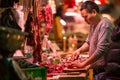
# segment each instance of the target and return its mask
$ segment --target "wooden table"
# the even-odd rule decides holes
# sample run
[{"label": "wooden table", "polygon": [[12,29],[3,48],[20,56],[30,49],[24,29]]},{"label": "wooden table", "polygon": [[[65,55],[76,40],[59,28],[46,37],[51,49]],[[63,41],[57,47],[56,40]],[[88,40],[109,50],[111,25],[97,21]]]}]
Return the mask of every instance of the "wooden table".
[{"label": "wooden table", "polygon": [[62,74],[51,77],[48,77],[47,80],[84,80],[85,76],[86,78],[86,73],[82,73],[75,75],[66,74],[60,75]]},{"label": "wooden table", "polygon": [[67,68],[63,70],[64,73],[53,74],[54,76],[47,79],[48,80],[85,80],[86,76],[87,70],[89,67],[87,65],[87,67],[79,69],[67,69]]}]

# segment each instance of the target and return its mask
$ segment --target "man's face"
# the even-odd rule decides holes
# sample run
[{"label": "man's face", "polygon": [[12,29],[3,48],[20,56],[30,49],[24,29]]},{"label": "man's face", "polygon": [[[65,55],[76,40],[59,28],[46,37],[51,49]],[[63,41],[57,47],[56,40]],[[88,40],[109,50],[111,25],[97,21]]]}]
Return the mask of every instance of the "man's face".
[{"label": "man's face", "polygon": [[83,9],[81,12],[81,14],[84,19],[88,24],[93,25],[94,25],[94,21],[95,22],[94,20],[95,16],[92,11],[92,13],[89,13],[85,10],[87,9]]}]

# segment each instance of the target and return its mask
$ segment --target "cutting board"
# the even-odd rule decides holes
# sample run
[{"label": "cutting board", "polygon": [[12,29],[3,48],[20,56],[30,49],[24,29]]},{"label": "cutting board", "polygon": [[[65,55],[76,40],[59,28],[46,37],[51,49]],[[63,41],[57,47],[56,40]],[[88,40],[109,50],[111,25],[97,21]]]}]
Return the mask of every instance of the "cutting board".
[{"label": "cutting board", "polygon": [[81,68],[67,68],[63,69],[63,72],[86,72],[88,69],[88,65],[87,67]]}]

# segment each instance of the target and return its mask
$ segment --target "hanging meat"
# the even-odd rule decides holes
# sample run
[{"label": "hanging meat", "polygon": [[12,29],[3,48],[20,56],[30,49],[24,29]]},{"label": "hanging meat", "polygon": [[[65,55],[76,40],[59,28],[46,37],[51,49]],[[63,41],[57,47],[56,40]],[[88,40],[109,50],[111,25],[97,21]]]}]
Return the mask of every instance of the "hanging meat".
[{"label": "hanging meat", "polygon": [[46,27],[46,34],[48,35],[50,32],[52,28],[52,20],[53,22],[52,10],[50,6],[48,5],[47,5],[43,8],[45,12]]},{"label": "hanging meat", "polygon": [[38,3],[39,0],[34,0],[34,5],[33,10],[35,11],[30,11],[28,14],[28,15],[25,26],[25,32],[28,32],[29,34],[30,35],[26,36],[27,41],[26,44],[33,47],[33,63],[40,63],[41,61],[41,52],[42,54],[41,43],[42,42],[41,39],[40,30],[37,18],[38,6],[36,3]]},{"label": "hanging meat", "polygon": [[49,35],[50,32],[52,28],[52,23],[53,19],[52,10],[50,6],[48,5],[47,5],[43,7],[39,13],[38,18],[39,23],[42,22],[44,22],[46,25],[46,33],[44,34]]},{"label": "hanging meat", "polygon": [[27,41],[28,39],[27,43],[28,45],[33,46],[33,63],[38,63],[36,62],[40,63],[42,59],[41,58],[42,50],[42,46],[41,48],[42,44],[40,29],[40,23],[43,22],[44,22],[46,26],[45,27],[46,31],[45,34],[48,35],[49,35],[50,32],[52,28],[52,19],[53,21],[52,16],[53,18],[52,14],[52,10],[50,6],[48,5],[46,5],[41,8],[39,3],[41,2],[38,0],[34,0],[34,2],[33,11],[28,14],[28,18],[26,22],[26,27],[25,31],[29,33],[29,37],[28,35],[27,39],[28,37]]}]

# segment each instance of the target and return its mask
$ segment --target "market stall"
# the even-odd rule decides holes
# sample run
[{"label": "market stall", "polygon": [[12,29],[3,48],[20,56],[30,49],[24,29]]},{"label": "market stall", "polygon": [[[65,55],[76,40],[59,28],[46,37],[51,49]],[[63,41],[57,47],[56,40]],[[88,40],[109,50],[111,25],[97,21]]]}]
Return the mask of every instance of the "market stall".
[{"label": "market stall", "polygon": [[[58,45],[53,43],[53,41],[48,37],[50,37],[50,33],[53,27],[53,16],[54,18],[52,11],[51,6],[47,4],[47,0],[27,0],[29,1],[24,0],[20,0],[22,4],[16,4],[14,7],[15,7],[15,9],[20,5],[20,10],[24,16],[24,20],[23,24],[25,25],[21,32],[15,30],[15,36],[13,32],[12,36],[11,36],[8,34],[4,35],[7,36],[4,38],[10,38],[8,39],[14,38],[18,40],[22,38],[23,42],[22,40],[20,44],[19,42],[15,40],[7,41],[12,43],[10,44],[9,48],[12,49],[10,48],[14,49],[14,51],[12,53],[10,50],[10,53],[14,54],[15,50],[19,49],[22,52],[23,56],[9,56],[15,60],[15,65],[13,63],[13,69],[16,64],[17,61],[17,68],[19,65],[21,74],[18,74],[19,76],[23,74],[25,76],[30,79],[34,80],[38,79],[39,80],[62,80],[79,79],[84,80],[86,77],[86,75],[88,68],[79,69],[75,68],[71,68],[68,64],[71,62],[69,60],[71,56],[71,54],[76,48],[77,50],[77,41],[76,34],[72,33],[74,34],[63,34],[64,37],[61,38],[62,41],[61,42],[62,48],[60,49]],[[80,56],[79,60],[84,60],[89,56],[86,54],[81,56]],[[25,33],[23,32],[26,32],[26,36],[25,34],[24,37],[21,37],[21,34]],[[2,39],[3,43],[2,41],[1,43],[3,46],[5,44],[4,40]],[[22,50],[20,47],[18,48],[17,46],[21,46],[22,44]],[[20,34],[16,36],[16,33],[19,32]],[[0,34],[1,38],[2,38],[3,38],[2,34]],[[8,30],[8,33],[11,33],[11,31]],[[16,69],[17,73],[19,73],[19,69],[18,72]],[[43,32],[41,29],[43,29],[44,28]],[[23,20],[23,15],[22,18]],[[2,46],[1,49],[3,48]],[[69,51],[68,49],[69,46]],[[68,40],[69,38],[69,42]]]}]

